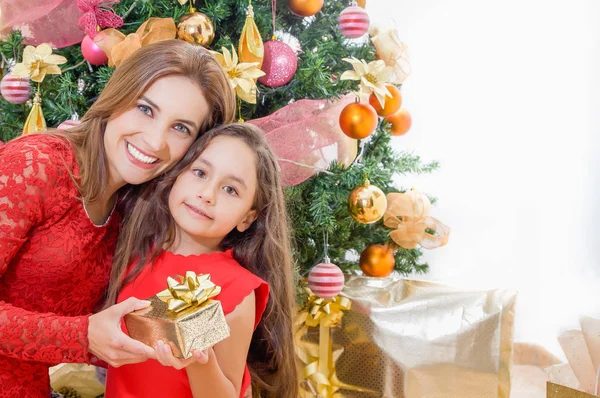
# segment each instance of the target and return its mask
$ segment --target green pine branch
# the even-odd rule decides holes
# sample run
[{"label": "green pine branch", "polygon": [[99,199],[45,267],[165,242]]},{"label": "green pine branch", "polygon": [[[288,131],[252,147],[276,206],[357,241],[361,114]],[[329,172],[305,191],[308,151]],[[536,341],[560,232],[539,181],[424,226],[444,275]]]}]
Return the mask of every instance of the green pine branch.
[{"label": "green pine branch", "polygon": [[[366,177],[386,193],[397,191],[392,180],[396,176],[434,172],[440,165],[436,162],[425,162],[419,156],[412,153],[394,151],[391,146],[392,137],[386,131],[387,123],[382,121],[371,138],[363,141],[360,159],[350,167],[333,163],[327,173],[319,173],[300,185],[287,188],[285,193],[292,230],[295,258],[300,274],[306,274],[311,267],[323,259],[324,249],[324,232],[328,235],[330,259],[346,270],[357,268],[356,256],[369,244],[383,244],[389,241],[389,230],[380,221],[370,225],[361,224],[353,220],[348,213],[347,200],[351,191],[363,183]],[[341,74],[352,67],[341,59],[352,56],[369,61],[375,59],[375,50],[368,40],[349,41],[342,36],[337,27],[338,14],[347,6],[347,2],[327,1],[321,11],[311,18],[301,18],[289,12],[286,1],[277,2],[276,31],[291,34],[299,40],[303,50],[298,55],[297,71],[291,81],[283,87],[273,88],[258,84],[259,97],[256,105],[242,103],[242,116],[247,120],[266,116],[295,100],[336,98],[359,88],[357,82],[340,80]],[[43,108],[48,126],[53,127],[70,118],[75,112],[81,116],[96,99],[114,71],[107,66],[91,66],[83,58],[78,44],[55,52],[66,57],[68,61],[61,76],[48,76],[42,84]],[[196,0],[195,7],[211,19],[215,27],[215,37],[210,49],[220,52],[222,47],[237,48],[241,31],[245,22],[248,0]],[[181,6],[176,0],[122,0],[113,6],[118,15],[126,15],[125,24],[120,30],[126,34],[134,32],[150,17],[171,17],[176,21],[189,11],[189,4]],[[19,135],[30,108],[28,105],[13,105],[0,98],[0,140],[7,141]],[[396,268],[401,273],[427,272],[427,264],[422,262],[420,249],[408,250],[400,248],[395,252]],[[264,41],[270,40],[273,32],[270,0],[252,0],[255,20]],[[20,62],[24,46],[20,32],[14,32],[0,42],[0,54],[5,62],[11,59]]]}]

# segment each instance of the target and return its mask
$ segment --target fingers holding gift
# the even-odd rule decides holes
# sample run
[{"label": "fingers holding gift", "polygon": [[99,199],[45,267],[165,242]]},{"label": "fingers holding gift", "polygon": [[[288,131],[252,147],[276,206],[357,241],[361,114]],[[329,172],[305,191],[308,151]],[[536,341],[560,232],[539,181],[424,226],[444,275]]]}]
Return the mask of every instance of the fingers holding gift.
[{"label": "fingers holding gift", "polygon": [[170,345],[163,342],[164,341],[159,340],[155,348],[156,358],[163,366],[169,366],[179,370],[185,368],[194,363],[201,364],[206,364],[209,359],[209,352],[211,348],[204,350],[192,350],[193,355],[189,358],[185,359],[179,359],[173,355]]}]

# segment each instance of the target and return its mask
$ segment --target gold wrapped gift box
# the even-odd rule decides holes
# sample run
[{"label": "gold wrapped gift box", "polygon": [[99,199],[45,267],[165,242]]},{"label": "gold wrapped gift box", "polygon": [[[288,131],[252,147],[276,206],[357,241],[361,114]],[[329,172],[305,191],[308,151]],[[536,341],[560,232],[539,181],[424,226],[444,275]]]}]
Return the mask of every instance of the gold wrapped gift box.
[{"label": "gold wrapped gift box", "polygon": [[[510,394],[510,374],[515,292],[504,290],[474,291],[454,288],[429,282],[401,279],[396,277],[374,278],[352,275],[347,276],[342,296],[351,300],[351,310],[345,311],[339,326],[332,328],[332,358],[336,376],[334,382],[338,387],[332,396],[340,398],[370,398],[374,397],[397,398],[508,398]],[[318,356],[319,334],[317,328],[308,328],[297,347],[310,359]],[[303,396],[312,397],[317,389],[309,379],[303,382]]]},{"label": "gold wrapped gift box", "polygon": [[229,336],[229,329],[220,302],[209,298],[215,296],[220,292],[220,288],[211,283],[209,275],[197,275],[192,272],[188,272],[185,277],[179,277],[179,281],[169,277],[168,282],[169,288],[150,298],[151,305],[144,309],[133,312],[124,317],[129,336],[151,347],[155,347],[158,340],[170,345],[174,356],[180,358],[188,358],[193,354],[191,350],[202,350],[211,347]]}]

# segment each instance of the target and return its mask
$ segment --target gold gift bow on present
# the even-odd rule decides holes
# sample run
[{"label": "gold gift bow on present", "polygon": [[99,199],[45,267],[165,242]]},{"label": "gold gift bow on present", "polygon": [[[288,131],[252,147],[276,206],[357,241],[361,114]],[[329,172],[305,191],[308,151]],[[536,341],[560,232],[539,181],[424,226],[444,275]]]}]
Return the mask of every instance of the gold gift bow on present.
[{"label": "gold gift bow on present", "polygon": [[423,194],[413,190],[405,193],[390,193],[386,196],[388,205],[384,215],[384,225],[395,230],[390,233],[390,238],[399,246],[406,249],[414,249],[418,244],[427,249],[432,249],[444,246],[448,242],[450,230],[450,228],[442,223],[438,220],[429,216],[430,203],[428,198]]},{"label": "gold gift bow on present", "polygon": [[98,33],[94,39],[95,44],[99,46],[106,54],[109,60],[109,66],[115,66],[117,67],[135,51],[145,45],[158,41],[172,39],[176,38],[176,27],[172,18],[158,18],[154,17],[149,19],[140,26],[137,31],[126,36],[116,29],[112,28],[106,29]]},{"label": "gold gift bow on present", "polygon": [[157,296],[160,300],[167,303],[168,310],[177,313],[193,306],[196,307],[201,305],[209,299],[219,294],[222,288],[210,281],[210,274],[204,274],[197,275],[192,271],[187,271],[185,277],[177,276],[179,280],[169,277],[167,279],[168,288],[158,293]]},{"label": "gold gift bow on present", "polygon": [[[377,392],[342,383],[337,377],[332,359],[332,346],[330,336],[330,328],[339,325],[343,316],[343,311],[351,309],[351,302],[348,298],[339,296],[329,299],[325,299],[315,296],[309,288],[304,288],[308,295],[308,299],[295,321],[296,332],[295,337],[296,353],[304,365],[303,372],[303,377],[316,385],[316,392],[308,390],[305,386],[301,386],[300,393],[300,398],[331,398],[340,397],[340,393],[336,392],[341,388],[356,391],[376,394]],[[311,355],[315,350],[311,343],[302,341],[302,337],[307,333],[309,327],[316,327],[320,328],[318,349],[318,356]]]}]

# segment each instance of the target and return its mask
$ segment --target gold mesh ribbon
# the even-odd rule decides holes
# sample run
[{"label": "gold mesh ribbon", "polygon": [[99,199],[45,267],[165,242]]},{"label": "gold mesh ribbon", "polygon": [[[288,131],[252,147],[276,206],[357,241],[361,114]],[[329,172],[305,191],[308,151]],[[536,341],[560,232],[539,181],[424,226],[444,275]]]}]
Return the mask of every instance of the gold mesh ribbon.
[{"label": "gold mesh ribbon", "polygon": [[[359,388],[341,382],[337,377],[332,358],[332,346],[330,334],[331,328],[340,324],[343,316],[343,311],[349,310],[352,302],[347,298],[339,296],[329,299],[325,299],[315,296],[309,288],[305,288],[309,298],[296,319],[295,330],[295,342],[297,355],[303,364],[302,375],[306,382],[301,385],[300,398],[329,398],[342,397],[338,391],[342,388],[357,391],[375,393],[374,391]],[[303,341],[302,337],[308,332],[308,328],[319,326],[319,343],[316,347],[313,343]]]},{"label": "gold mesh ribbon", "polygon": [[169,311],[176,312],[180,312],[188,308],[199,306],[211,298],[219,294],[222,289],[210,281],[210,274],[204,274],[197,275],[192,271],[187,271],[184,277],[180,276],[176,276],[177,280],[168,276],[167,281],[168,288],[158,293],[157,296],[160,300],[166,303]]},{"label": "gold mesh ribbon", "polygon": [[140,26],[137,31],[126,36],[116,29],[112,28],[103,30],[96,35],[94,41],[106,54],[109,60],[109,66],[115,66],[117,67],[135,51],[141,47],[156,41],[172,39],[176,38],[177,29],[172,18],[158,18],[154,17],[149,19]]},{"label": "gold mesh ribbon", "polygon": [[450,228],[442,223],[438,220],[429,216],[430,202],[427,196],[414,190],[404,193],[391,193],[387,195],[387,200],[388,206],[384,216],[384,224],[389,228],[395,229],[389,235],[395,243],[401,247],[407,249],[414,249],[418,244],[427,249],[432,249],[444,246],[448,242],[450,230]]}]

